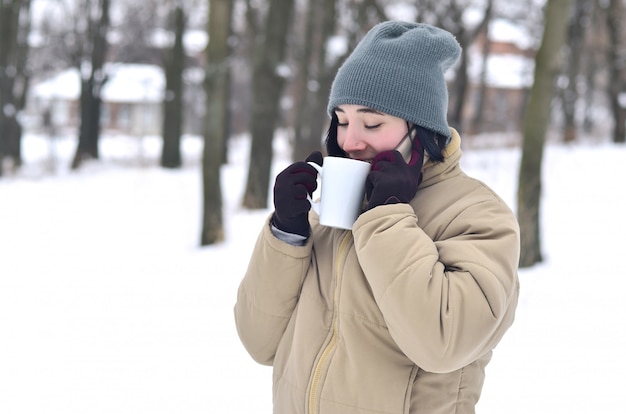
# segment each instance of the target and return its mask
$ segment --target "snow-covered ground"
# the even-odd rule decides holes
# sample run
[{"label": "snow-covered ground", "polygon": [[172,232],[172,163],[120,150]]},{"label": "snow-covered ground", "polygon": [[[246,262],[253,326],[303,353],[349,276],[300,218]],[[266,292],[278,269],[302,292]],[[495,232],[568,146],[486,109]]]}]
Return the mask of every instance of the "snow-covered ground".
[{"label": "snow-covered ground", "polygon": [[[0,178],[0,414],[116,414],[271,413],[271,368],[259,366],[249,358],[237,338],[232,311],[237,289],[258,231],[269,210],[246,211],[239,206],[246,178],[247,142],[242,138],[233,141],[230,163],[222,168],[227,241],[219,245],[199,248],[201,188],[198,139],[184,139],[186,168],[174,172],[157,167],[158,140],[108,136],[102,142],[102,160],[72,174],[66,170],[75,142],[60,138],[52,148],[43,138],[30,134],[24,142],[25,165],[21,173]],[[626,147],[607,144],[581,144],[572,146],[548,145],[544,159],[543,230],[544,264],[520,271],[522,288],[516,322],[495,351],[478,408],[479,414],[623,413],[626,336],[626,271],[621,261],[626,253]],[[462,162],[467,172],[487,182],[514,207],[519,149],[467,149]],[[277,141],[276,172],[285,165],[284,146]],[[60,164],[53,169],[49,157],[53,152]]]}]

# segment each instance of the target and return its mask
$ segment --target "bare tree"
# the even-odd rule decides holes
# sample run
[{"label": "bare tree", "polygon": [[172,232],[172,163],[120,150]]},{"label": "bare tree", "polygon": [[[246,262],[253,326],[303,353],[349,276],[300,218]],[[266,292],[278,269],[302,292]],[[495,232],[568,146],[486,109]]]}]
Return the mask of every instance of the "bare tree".
[{"label": "bare tree", "polygon": [[162,54],[154,40],[154,34],[163,20],[160,15],[165,8],[172,8],[171,3],[155,0],[144,0],[140,2],[129,0],[117,0],[117,4],[120,9],[120,20],[114,25],[117,41],[110,49],[111,61],[126,63],[136,63],[160,65],[162,61]]},{"label": "bare tree", "polygon": [[302,159],[302,153],[307,153],[308,148],[314,145],[309,142],[311,124],[306,120],[310,119],[310,112],[313,105],[312,99],[318,86],[315,79],[315,73],[312,67],[311,61],[319,58],[314,52],[314,43],[324,35],[328,36],[331,33],[318,31],[316,26],[320,21],[321,6],[324,2],[316,1],[308,1],[305,5],[306,8],[303,13],[305,20],[304,25],[294,25],[297,32],[299,26],[304,26],[303,40],[302,43],[297,45],[295,55],[296,65],[299,69],[296,75],[294,84],[295,84],[293,96],[295,102],[294,131],[294,144],[293,155],[295,159]]},{"label": "bare tree", "polygon": [[[82,37],[82,44],[75,56],[75,63],[81,74],[81,86],[80,103],[81,113],[78,142],[77,148],[71,165],[72,169],[78,169],[84,160],[99,158],[98,146],[100,131],[100,113],[102,104],[101,93],[107,78],[104,67],[108,44],[106,37],[110,26],[109,12],[110,0],[87,0],[84,4],[86,12],[84,16],[85,21],[81,21],[83,13],[77,13],[75,22],[76,34]],[[84,33],[80,33],[83,26],[88,30]]]},{"label": "bare tree", "polygon": [[300,62],[301,71],[298,75],[301,79],[300,87],[295,100],[294,147],[293,155],[295,159],[304,159],[311,151],[320,149],[323,129],[327,123],[326,105],[330,84],[339,65],[343,59],[331,55],[328,49],[329,42],[336,30],[336,0],[326,0],[322,1],[309,1],[310,10],[306,13],[306,29],[304,45]]},{"label": "bare tree", "polygon": [[18,115],[24,108],[30,78],[26,68],[27,57],[29,48],[27,39],[30,28],[30,0],[20,1],[0,1],[0,177],[3,173],[3,162],[6,156],[13,161],[14,168],[20,166],[22,162],[21,155],[21,142],[22,128]]},{"label": "bare tree", "polygon": [[610,103],[610,108],[612,112],[614,121],[613,132],[613,142],[618,143],[622,143],[626,142],[626,105],[622,102],[623,98],[624,90],[626,86],[626,60],[625,41],[623,33],[623,21],[626,16],[624,12],[624,5],[622,0],[609,0],[606,16],[609,39],[607,53],[607,58],[609,73],[608,95]]},{"label": "bare tree", "polygon": [[546,131],[549,123],[551,103],[555,94],[555,80],[559,70],[562,55],[561,51],[565,41],[566,26],[570,12],[570,0],[548,0],[545,12],[543,38],[535,60],[534,83],[531,90],[523,122],[523,140],[522,157],[519,174],[517,212],[521,230],[521,248],[520,267],[528,267],[542,261],[540,229],[541,169]]},{"label": "bare tree", "polygon": [[183,73],[185,66],[185,52],[183,42],[183,36],[186,28],[185,17],[185,13],[181,2],[177,2],[172,13],[173,17],[173,24],[175,35],[174,43],[171,49],[164,52],[164,63],[166,83],[166,88],[163,105],[163,144],[161,158],[161,166],[168,168],[177,168],[181,166],[181,139],[183,119],[182,102],[183,104]]},{"label": "bare tree", "polygon": [[586,33],[589,26],[590,15],[593,11],[594,3],[592,0],[573,0],[572,16],[568,24],[566,46],[565,50],[566,54],[564,68],[565,86],[560,90],[563,110],[563,142],[571,142],[575,140],[577,135],[576,114],[576,109],[580,96],[579,89],[581,73],[581,62],[584,50]]},{"label": "bare tree", "polygon": [[204,135],[203,168],[203,218],[200,242],[202,246],[214,244],[224,240],[224,233],[222,211],[222,195],[220,173],[228,129],[227,125],[229,100],[229,44],[228,39],[231,32],[232,4],[231,0],[210,0],[208,28],[209,40],[205,70],[206,110],[206,119]]},{"label": "bare tree", "polygon": [[596,30],[596,29],[605,27],[606,18],[602,7],[600,7],[600,2],[596,0],[590,0],[593,6],[590,14],[590,20],[589,24],[594,30],[588,30],[581,58],[581,69],[584,87],[584,90],[581,96],[583,105],[582,130],[585,134],[590,134],[594,129],[596,122],[594,115],[596,111],[598,104],[596,99],[599,95],[597,91],[602,89],[603,85],[602,82],[605,77],[607,38],[606,30]]},{"label": "bare tree", "polygon": [[268,13],[263,30],[259,35],[254,57],[252,84],[252,115],[250,128],[252,139],[249,168],[246,188],[242,206],[253,209],[266,208],[267,204],[270,176],[273,154],[272,142],[279,115],[279,105],[285,81],[285,76],[281,71],[284,63],[288,31],[294,0],[270,0]]},{"label": "bare tree", "polygon": [[489,24],[486,24],[484,28],[484,41],[482,45],[481,68],[479,83],[476,93],[476,103],[473,105],[474,109],[469,128],[468,129],[471,134],[480,131],[484,118],[485,113],[487,89],[488,85],[488,63],[490,59],[492,42],[491,41],[489,31]]}]

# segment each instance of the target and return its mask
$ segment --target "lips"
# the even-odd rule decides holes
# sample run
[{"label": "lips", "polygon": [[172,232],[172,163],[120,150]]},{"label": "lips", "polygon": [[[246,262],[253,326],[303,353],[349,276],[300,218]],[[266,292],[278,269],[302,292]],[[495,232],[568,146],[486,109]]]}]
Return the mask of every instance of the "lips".
[{"label": "lips", "polygon": [[361,161],[366,162],[371,164],[372,160],[372,158],[362,158],[349,153],[348,154],[349,158]]}]

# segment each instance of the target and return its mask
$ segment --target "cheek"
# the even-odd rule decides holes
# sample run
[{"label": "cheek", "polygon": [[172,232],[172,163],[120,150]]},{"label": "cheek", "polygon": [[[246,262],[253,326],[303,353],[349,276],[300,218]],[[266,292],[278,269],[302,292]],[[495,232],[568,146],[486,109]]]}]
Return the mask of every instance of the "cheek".
[{"label": "cheek", "polygon": [[388,140],[380,140],[373,143],[372,143],[371,147],[378,153],[394,149],[396,145]]},{"label": "cheek", "polygon": [[395,149],[399,144],[404,136],[404,133],[398,131],[394,132],[394,133],[379,137],[379,139],[372,143],[372,148],[374,148],[377,152],[381,152],[388,151]]}]

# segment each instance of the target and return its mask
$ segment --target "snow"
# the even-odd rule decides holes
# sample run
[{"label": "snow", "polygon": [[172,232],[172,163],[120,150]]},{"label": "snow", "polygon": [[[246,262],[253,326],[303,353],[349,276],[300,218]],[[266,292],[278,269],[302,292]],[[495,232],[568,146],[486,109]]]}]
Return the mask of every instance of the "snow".
[{"label": "snow", "polygon": [[79,71],[75,68],[60,72],[50,79],[41,82],[33,86],[33,94],[41,99],[50,100],[54,99],[75,100],[80,96],[80,87],[81,85]]},{"label": "snow", "polygon": [[534,38],[527,33],[527,29],[522,25],[513,23],[512,21],[500,18],[498,19],[494,19],[490,22],[489,33],[490,39],[496,41],[515,44],[518,47],[523,50],[527,50],[536,47]]},{"label": "snow", "polygon": [[[271,413],[271,368],[260,366],[249,357],[238,340],[232,312],[238,286],[258,231],[270,210],[246,211],[239,206],[245,184],[248,143],[244,136],[232,141],[230,162],[222,168],[226,238],[223,244],[202,248],[198,246],[201,210],[200,139],[184,137],[185,168],[173,171],[158,168],[159,139],[106,136],[102,142],[102,160],[73,173],[66,170],[75,144],[72,138],[59,138],[53,147],[42,136],[28,135],[24,141],[25,166],[19,174],[0,177],[0,412],[9,414],[42,413],[50,414]],[[516,321],[494,353],[477,413],[621,413],[626,342],[625,272],[619,261],[624,253],[626,147],[608,144],[580,144],[569,146],[550,144],[545,152],[542,222],[545,263],[520,271],[521,295]],[[514,148],[482,149],[465,148],[463,165],[467,172],[490,184],[513,207],[520,150]],[[287,163],[284,142],[277,141],[274,174]],[[55,169],[51,163],[51,148],[59,162]]]}]

